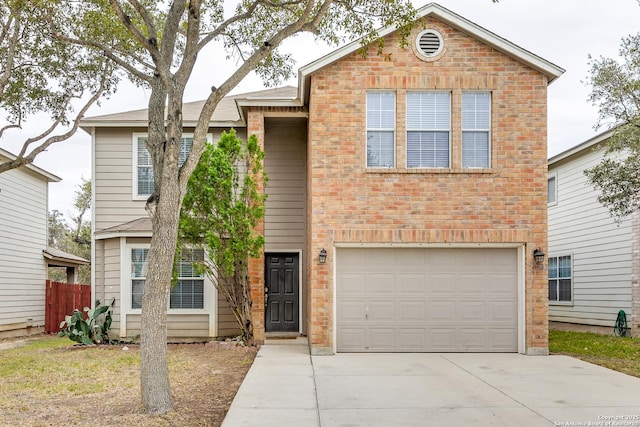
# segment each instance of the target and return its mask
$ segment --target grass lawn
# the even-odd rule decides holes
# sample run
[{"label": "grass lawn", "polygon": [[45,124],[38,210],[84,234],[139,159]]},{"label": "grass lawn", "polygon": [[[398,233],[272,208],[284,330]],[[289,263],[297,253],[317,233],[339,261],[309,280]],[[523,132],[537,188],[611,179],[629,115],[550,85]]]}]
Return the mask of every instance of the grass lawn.
[{"label": "grass lawn", "polygon": [[584,332],[577,332],[549,330],[549,351],[553,353],[569,355],[585,361],[599,365],[640,378],[640,338],[627,338]]},{"label": "grass lawn", "polygon": [[0,351],[0,426],[62,426],[129,425],[138,427],[149,426],[220,426],[227,410],[255,356],[255,349],[215,349],[201,344],[169,345],[169,364],[171,384],[176,410],[162,416],[146,416],[140,410],[139,369],[139,347],[130,345],[126,351],[122,346],[77,347],[67,338],[44,336],[26,342],[23,346]]}]

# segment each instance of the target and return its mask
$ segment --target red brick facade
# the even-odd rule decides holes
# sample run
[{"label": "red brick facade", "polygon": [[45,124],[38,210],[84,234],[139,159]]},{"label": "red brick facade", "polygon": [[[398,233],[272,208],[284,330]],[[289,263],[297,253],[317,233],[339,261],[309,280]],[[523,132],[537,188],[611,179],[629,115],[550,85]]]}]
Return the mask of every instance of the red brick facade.
[{"label": "red brick facade", "polygon": [[[366,58],[354,53],[312,74],[309,87],[307,232],[308,242],[304,282],[307,290],[306,330],[313,353],[332,353],[334,338],[334,261],[332,248],[344,243],[467,244],[507,244],[523,248],[525,292],[525,350],[530,353],[546,353],[548,335],[547,312],[548,298],[546,268],[533,262],[532,251],[537,248],[547,251],[547,76],[447,25],[428,17],[426,27],[438,30],[444,39],[444,51],[434,60],[420,60],[411,47],[401,48],[394,34],[387,37],[384,56],[378,56],[373,47]],[[442,90],[451,92],[451,169],[406,169],[406,93],[412,90]],[[396,167],[384,171],[366,168],[366,97],[368,90],[394,91],[396,99]],[[491,167],[487,169],[463,169],[461,157],[461,97],[464,90],[491,91]],[[255,260],[252,269],[256,339],[264,339],[264,330],[259,317],[264,314],[263,260]],[[264,121],[259,113],[249,113],[248,132],[261,136]],[[330,253],[326,264],[319,264],[316,256],[323,247]],[[416,25],[410,45],[424,25]]]}]

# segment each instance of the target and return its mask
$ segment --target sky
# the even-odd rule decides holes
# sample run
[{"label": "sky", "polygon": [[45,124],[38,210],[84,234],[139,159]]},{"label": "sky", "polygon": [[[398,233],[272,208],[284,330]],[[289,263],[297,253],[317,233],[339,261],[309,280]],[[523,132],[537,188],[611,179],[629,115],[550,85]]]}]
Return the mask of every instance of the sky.
[{"label": "sky", "polygon": [[[617,57],[622,37],[640,32],[640,6],[637,0],[502,0],[497,4],[487,0],[439,0],[439,4],[511,42],[565,69],[565,73],[548,87],[548,153],[550,157],[585,141],[605,129],[594,130],[598,119],[597,110],[588,100],[589,88],[586,84],[589,56]],[[57,144],[37,158],[35,164],[62,178],[61,183],[50,183],[49,210],[57,209],[66,215],[70,210],[74,192],[82,178],[91,179],[91,137],[82,130],[71,139]],[[234,67],[234,63],[221,63],[225,53],[212,50],[199,54],[199,62],[186,91],[185,102],[204,99],[213,84],[218,86]],[[118,92],[99,106],[93,106],[86,116],[99,115],[146,108],[149,92],[124,82]],[[301,36],[287,42],[282,46],[284,51],[291,53],[297,62],[296,67],[304,66],[337,48],[317,43],[311,36]],[[34,133],[28,125],[22,133],[9,134],[1,146],[15,153],[19,148],[19,142]],[[240,93],[259,90],[264,86],[256,76],[249,76],[231,93]],[[413,0],[414,7],[421,7],[429,2]],[[297,85],[297,76],[284,84]]]}]

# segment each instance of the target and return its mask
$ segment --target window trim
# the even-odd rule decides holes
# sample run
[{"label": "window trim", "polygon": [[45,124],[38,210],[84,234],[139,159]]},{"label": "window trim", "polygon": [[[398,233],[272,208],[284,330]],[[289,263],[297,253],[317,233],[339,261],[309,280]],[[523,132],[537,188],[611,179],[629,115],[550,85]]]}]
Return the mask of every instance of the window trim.
[{"label": "window trim", "polygon": [[[460,160],[461,162],[460,167],[463,169],[492,169],[492,110],[493,94],[491,90],[462,90],[460,97],[460,142]],[[485,93],[489,95],[489,127],[486,129],[465,129],[463,117],[464,115],[464,103],[463,101],[464,95],[470,93],[477,93],[475,94]],[[464,132],[486,132],[488,140],[488,165],[485,167],[464,167]]]},{"label": "window trim", "polygon": [[[132,200],[146,201],[151,194],[143,195],[138,194],[138,178],[137,180],[138,172],[138,151],[139,139],[148,137],[148,132],[134,132],[132,135],[132,174],[131,178],[132,182]],[[206,143],[212,143],[213,139],[213,135],[209,132],[206,136]],[[193,138],[193,133],[183,133],[181,138]]]},{"label": "window trim", "polygon": [[[547,295],[549,305],[558,306],[574,306],[574,285],[575,281],[574,258],[574,252],[566,252],[564,253],[553,253],[548,256],[547,263],[547,268],[550,259],[555,258],[568,257],[570,258],[571,274],[570,278],[571,282],[570,290],[571,294],[571,299],[568,301],[550,300]],[[547,274],[547,285],[549,281],[548,273]],[[555,280],[559,280],[560,278],[556,276]],[[559,297],[559,287],[557,294]],[[559,282],[556,283],[559,285]]]},{"label": "window trim", "polygon": [[[406,92],[405,103],[405,164],[404,166],[406,170],[415,171],[452,170],[452,153],[453,149],[452,138],[452,126],[454,113],[453,110],[453,90],[409,90]],[[449,127],[446,131],[448,134],[448,167],[411,167],[408,165],[409,161],[409,157],[408,153],[409,149],[408,144],[408,135],[410,131],[421,132],[443,132],[446,130],[441,128],[428,130],[422,129],[410,129],[408,123],[409,118],[408,109],[408,95],[411,93],[445,93],[449,95]]]},{"label": "window trim", "polygon": [[[124,246],[124,253],[121,265],[122,271],[121,294],[121,307],[123,314],[141,314],[141,308],[132,308],[132,280],[135,279],[132,275],[131,268],[131,254],[133,249],[149,249],[151,244],[137,243],[126,243]],[[172,314],[189,315],[194,314],[215,316],[215,288],[209,277],[205,274],[203,278],[204,284],[204,295],[203,308],[199,309],[174,309],[170,308],[170,297],[167,301],[167,313]]]},{"label": "window trim", "polygon": [[[549,193],[547,194],[548,196],[548,201],[547,205],[550,206],[554,206],[558,204],[558,183],[557,172],[552,172],[554,173],[548,173],[547,180],[548,185],[549,187],[549,181],[553,179],[553,184],[555,189],[554,193],[555,197],[553,201],[549,201]],[[548,187],[547,188],[548,191]]]},{"label": "window trim", "polygon": [[[364,138],[365,142],[364,151],[365,151],[364,162],[365,170],[373,171],[386,170],[393,170],[397,169],[397,101],[398,97],[396,91],[384,90],[367,90],[365,98],[365,133]],[[392,94],[394,98],[393,107],[393,120],[394,128],[379,128],[369,129],[368,111],[368,95],[375,93],[385,93]],[[393,165],[388,167],[382,166],[368,166],[368,134],[371,129],[371,131],[386,132],[393,131]]]}]

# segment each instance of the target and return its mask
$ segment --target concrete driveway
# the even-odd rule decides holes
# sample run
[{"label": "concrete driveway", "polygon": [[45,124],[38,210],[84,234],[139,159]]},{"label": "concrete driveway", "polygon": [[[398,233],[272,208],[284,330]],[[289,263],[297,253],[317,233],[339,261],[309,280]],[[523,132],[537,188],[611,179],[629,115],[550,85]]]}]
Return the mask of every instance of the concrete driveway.
[{"label": "concrete driveway", "polygon": [[511,354],[340,354],[333,356],[310,356],[306,339],[270,341],[260,349],[254,363],[241,386],[223,423],[223,427],[250,426],[320,426],[324,427],[391,426],[567,426],[571,425],[598,426],[640,426],[640,379],[564,356],[527,356]]}]

